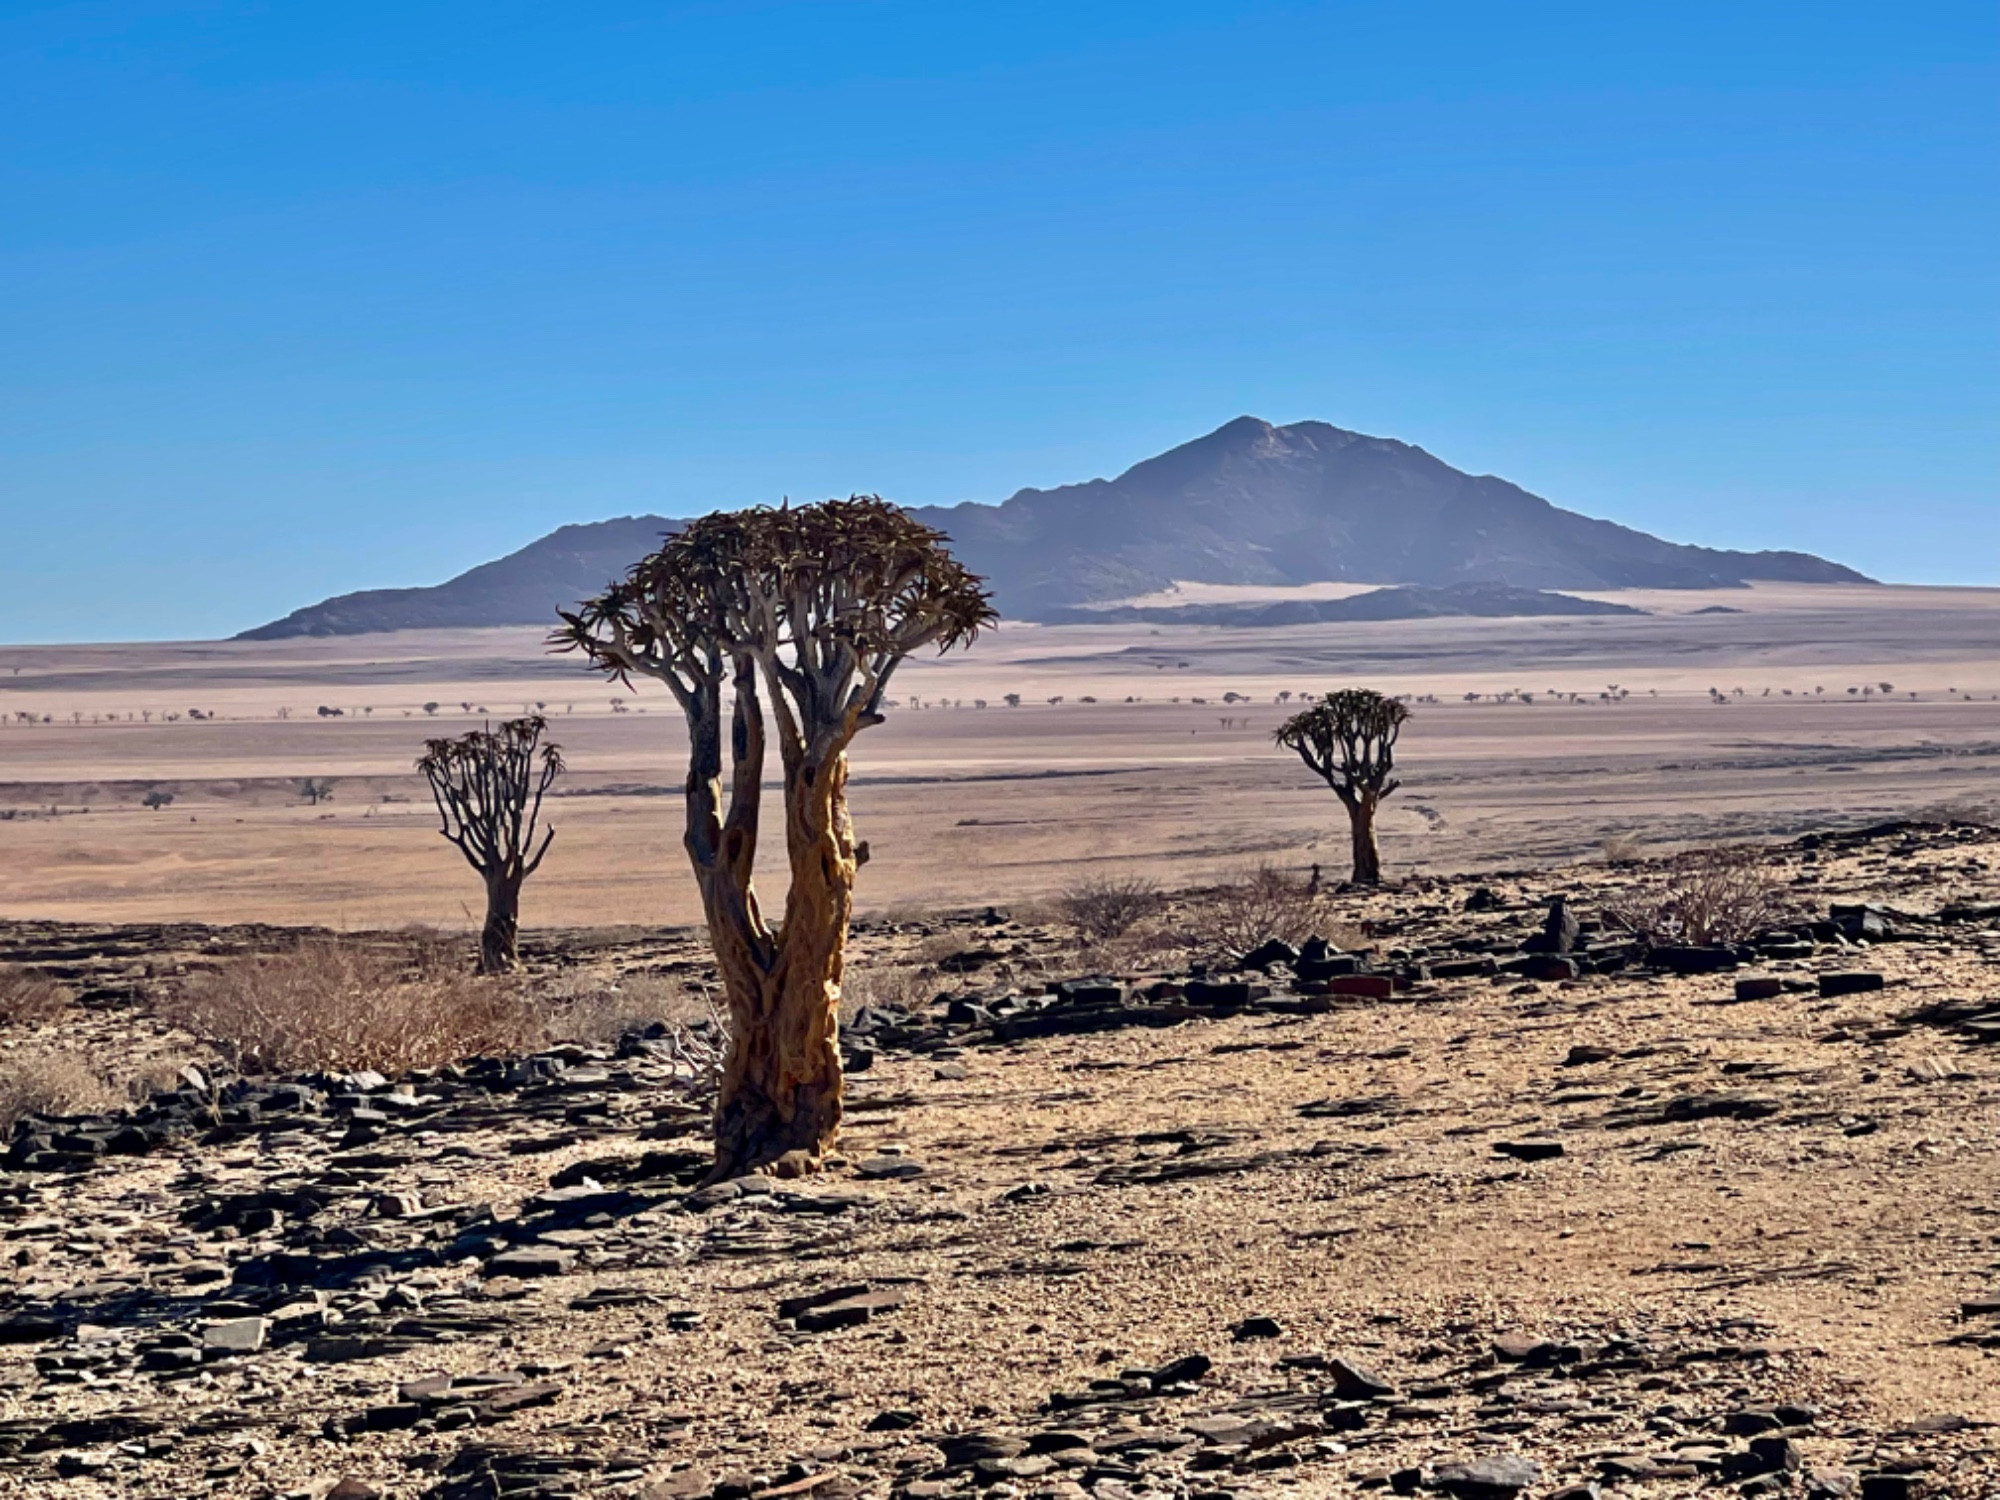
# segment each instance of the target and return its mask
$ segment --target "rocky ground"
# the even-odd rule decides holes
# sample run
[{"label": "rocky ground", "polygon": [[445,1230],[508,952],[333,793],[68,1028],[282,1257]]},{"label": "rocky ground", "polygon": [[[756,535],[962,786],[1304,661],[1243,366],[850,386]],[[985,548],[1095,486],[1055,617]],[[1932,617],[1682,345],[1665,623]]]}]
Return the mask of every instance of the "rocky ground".
[{"label": "rocky ground", "polygon": [[[0,1493],[60,1496],[708,1497],[1039,1497],[1403,1494],[2000,1496],[2000,830],[1902,825],[1770,851],[1798,916],[1745,950],[1639,950],[1595,920],[1606,897],[1646,872],[1597,867],[1434,881],[1333,903],[1349,952],[1267,950],[1261,968],[1104,974],[1060,925],[993,912],[868,926],[856,935],[861,964],[925,959],[906,1010],[873,991],[847,1032],[854,1072],[843,1154],[824,1177],[704,1186],[702,1059],[673,1033],[415,1074],[222,1081],[201,1070],[114,1116],[21,1122],[0,1177]],[[147,997],[180,970],[283,940],[272,929],[100,928],[0,925],[0,958],[65,978],[84,1004],[64,1025],[102,1047],[165,1051]],[[550,939],[536,964],[700,977],[702,953],[685,934]]]}]

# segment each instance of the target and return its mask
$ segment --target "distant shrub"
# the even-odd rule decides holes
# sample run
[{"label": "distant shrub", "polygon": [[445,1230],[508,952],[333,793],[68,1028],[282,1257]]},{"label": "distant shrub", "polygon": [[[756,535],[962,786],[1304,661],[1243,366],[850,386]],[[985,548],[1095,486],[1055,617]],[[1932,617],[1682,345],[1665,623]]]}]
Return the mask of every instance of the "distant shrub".
[{"label": "distant shrub", "polygon": [[1740,943],[1795,916],[1794,903],[1781,874],[1771,868],[1762,850],[1747,848],[1714,848],[1689,852],[1670,862],[1658,877],[1605,903],[1605,916],[1613,926],[1654,945],[1716,946]]},{"label": "distant shrub", "polygon": [[1273,937],[1296,945],[1317,933],[1328,915],[1323,900],[1302,880],[1268,863],[1259,865],[1211,891],[1189,895],[1181,909],[1181,925],[1196,947],[1213,954],[1240,955]]},{"label": "distant shrub", "polygon": [[1156,882],[1144,877],[1124,877],[1094,876],[1078,881],[1059,895],[1056,905],[1062,919],[1088,938],[1100,941],[1120,936],[1161,908],[1163,901]]},{"label": "distant shrub", "polygon": [[43,1024],[61,1015],[71,1005],[73,997],[65,987],[32,969],[10,965],[0,967],[0,1026],[25,1027]]},{"label": "distant shrub", "polygon": [[339,938],[311,938],[278,953],[242,957],[196,979],[167,1005],[168,1018],[214,1046],[244,1073],[372,1069],[387,1073],[436,1066],[469,1056],[531,1050],[543,1040],[543,1014],[516,982],[466,974],[451,946],[431,939],[387,946]]},{"label": "distant shrub", "polygon": [[123,1102],[123,1097],[82,1052],[68,1049],[25,1047],[0,1056],[0,1132],[11,1132],[16,1122],[30,1115],[71,1115],[106,1111]]}]

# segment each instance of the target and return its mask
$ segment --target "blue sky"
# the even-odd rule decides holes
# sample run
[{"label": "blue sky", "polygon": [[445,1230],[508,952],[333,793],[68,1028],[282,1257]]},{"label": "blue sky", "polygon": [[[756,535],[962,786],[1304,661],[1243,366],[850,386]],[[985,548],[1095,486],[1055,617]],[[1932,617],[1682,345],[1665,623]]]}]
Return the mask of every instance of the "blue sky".
[{"label": "blue sky", "polygon": [[1984,4],[1005,4],[168,4],[0,4],[0,640],[189,638],[229,633],[339,590],[436,581],[572,520],[871,490],[913,503],[952,502],[1103,475],[1245,412],[1397,436],[1586,512],[1715,546],[1801,546],[1896,580],[2000,582],[2000,9]]}]

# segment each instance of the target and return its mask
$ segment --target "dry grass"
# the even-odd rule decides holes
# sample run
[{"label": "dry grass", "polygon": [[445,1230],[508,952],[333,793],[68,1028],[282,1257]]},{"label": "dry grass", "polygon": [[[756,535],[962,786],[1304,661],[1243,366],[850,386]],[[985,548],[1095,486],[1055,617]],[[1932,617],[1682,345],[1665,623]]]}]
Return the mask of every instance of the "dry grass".
[{"label": "dry grass", "polygon": [[1144,877],[1087,877],[1063,891],[1056,903],[1062,919],[1089,940],[1100,942],[1122,936],[1161,908],[1164,901],[1155,882]]},{"label": "dry grass", "polygon": [[168,1018],[219,1049],[232,1064],[247,1073],[373,1068],[388,1074],[439,1065],[472,1055],[528,1050],[543,1040],[543,1013],[513,980],[477,977],[464,970],[455,949],[420,938],[395,946],[314,937],[279,953],[242,958],[197,979],[167,1006]]},{"label": "dry grass", "polygon": [[73,997],[65,987],[31,969],[14,965],[0,966],[0,1026],[35,1026],[54,1020],[71,1005]]},{"label": "dry grass", "polygon": [[613,1045],[630,1032],[642,1032],[656,1025],[684,1028],[715,1017],[710,999],[668,976],[631,973],[609,981],[586,976],[569,976],[540,990],[535,998],[543,1013],[547,1039],[594,1045]]},{"label": "dry grass", "polygon": [[863,1005],[906,1012],[920,1009],[930,1001],[941,987],[935,976],[921,965],[878,962],[848,966],[843,973],[841,1014],[845,1020]]},{"label": "dry grass", "polygon": [[0,1057],[0,1132],[11,1132],[16,1122],[30,1115],[62,1116],[106,1111],[126,1101],[125,1092],[117,1087],[80,1051],[49,1047],[22,1047]]},{"label": "dry grass", "polygon": [[1178,924],[1191,946],[1210,955],[1238,956],[1273,937],[1296,945],[1319,932],[1329,914],[1322,898],[1308,891],[1304,881],[1269,863],[1258,865],[1211,891],[1188,896],[1178,905]]},{"label": "dry grass", "polygon": [[1604,915],[1613,926],[1655,945],[1715,946],[1739,943],[1795,917],[1795,904],[1782,876],[1773,870],[1760,850],[1749,848],[1718,848],[1688,852],[1669,862],[1658,877],[1607,901]]}]

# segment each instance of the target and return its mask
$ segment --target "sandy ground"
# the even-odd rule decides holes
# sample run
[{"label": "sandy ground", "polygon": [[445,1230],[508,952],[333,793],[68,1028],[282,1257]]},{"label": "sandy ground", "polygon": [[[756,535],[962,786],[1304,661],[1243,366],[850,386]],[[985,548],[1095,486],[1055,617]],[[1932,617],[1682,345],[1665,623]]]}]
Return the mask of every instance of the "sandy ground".
[{"label": "sandy ground", "polygon": [[[711,1476],[740,1470],[778,1486],[793,1463],[840,1495],[971,1496],[970,1478],[928,1480],[953,1434],[1081,1429],[1104,1450],[1222,1412],[1284,1418],[1282,1469],[1211,1431],[1208,1480],[1159,1464],[1132,1485],[1071,1469],[1103,1500],[1143,1493],[1320,1496],[1380,1492],[1388,1474],[1482,1452],[1533,1455],[1535,1500],[1630,1453],[1676,1456],[1741,1406],[1782,1401],[1817,1409],[1797,1439],[1809,1469],[1928,1475],[1933,1500],[1995,1496],[1998,1344],[1966,1306],[1995,1292],[1996,1050],[1906,1017],[1915,1007],[1990,988],[2000,932],[1960,921],[1910,941],[1776,962],[1805,992],[1732,1005],[1730,975],[1675,979],[1629,970],[1555,984],[1453,978],[1324,1014],[1256,1014],[884,1057],[855,1080],[842,1157],[810,1191],[854,1194],[840,1210],[793,1211],[781,1195],[696,1212],[669,1189],[531,1240],[534,1195],[585,1170],[614,1183],[664,1137],[699,1148],[699,1118],[674,1135],[666,1094],[597,1071],[558,1096],[473,1096],[355,1150],[318,1124],[10,1181],[11,1272],[0,1272],[0,1308],[70,1307],[89,1327],[0,1352],[0,1436],[125,1412],[154,1434],[63,1480],[56,1453],[28,1449],[0,1466],[47,1495],[316,1494],[343,1474],[394,1500],[496,1493],[431,1484],[441,1468],[479,1450],[582,1465],[574,1493],[634,1493],[590,1466],[624,1451],[645,1497],[707,1496]],[[301,1239],[301,1223],[191,1232],[192,1204],[299,1182],[323,1183],[315,1275],[378,1255],[359,1286],[333,1279],[328,1327],[357,1345],[427,1309],[427,1330],[373,1352],[319,1353],[296,1342],[177,1377],[133,1368],[133,1343],[257,1307],[255,1265]],[[1808,913],[1864,897],[1918,913],[2000,898],[2000,848],[1990,830],[1866,843],[1841,856],[1774,854],[1772,868]],[[1589,918],[1628,874],[1484,877],[1503,910],[1467,913],[1468,880],[1338,901],[1342,925],[1375,924],[1412,946],[1536,931],[1543,898],[1564,889]],[[1083,963],[1074,935],[1033,922],[871,927],[856,942],[864,967],[952,937],[1003,955],[968,983],[992,994]],[[501,1369],[551,1381],[542,1404],[475,1430],[425,1422],[364,1431],[413,1381]],[[1046,1410],[1050,1394],[1193,1352],[1215,1359],[1198,1392],[1099,1412]],[[1296,1421],[1327,1379],[1301,1357],[1338,1353],[1385,1373],[1409,1400],[1351,1430]],[[1625,1373],[1496,1368],[1492,1341],[1508,1332],[1551,1340],[1634,1340],[1668,1360]],[[858,1328],[798,1335],[773,1316],[782,1297],[853,1282],[904,1289],[906,1305]],[[469,1204],[487,1204],[512,1239],[566,1248],[563,1273],[517,1286],[451,1244]],[[1887,977],[1883,990],[1834,999],[1812,993],[1812,973],[1866,965]],[[1612,1490],[1616,1494],[1727,1493],[1709,1474]],[[1058,1470],[1003,1493],[1076,1500],[1086,1493]],[[386,1217],[369,1203],[390,1191],[418,1194],[436,1218]],[[620,964],[700,954],[680,937],[646,940]],[[1527,1137],[1561,1142],[1559,1158],[1522,1163],[1495,1148]],[[1672,1107],[1747,1095],[1760,1107],[1737,1115]],[[1232,1336],[1251,1317],[1276,1321],[1268,1338]],[[908,1179],[870,1174],[884,1160],[910,1163]]]},{"label": "sandy ground", "polygon": [[[1607,837],[1654,846],[1773,834],[1939,808],[1978,812],[1993,802],[2000,741],[2000,590],[1796,587],[1611,596],[1655,612],[1636,618],[1396,622],[1269,629],[1005,626],[961,656],[905,664],[891,721],[858,742],[852,799],[859,832],[874,852],[858,893],[862,909],[1023,899],[1101,870],[1185,884],[1258,861],[1340,864],[1339,807],[1296,761],[1270,745],[1280,695],[1360,683],[1424,699],[1402,745],[1406,786],[1383,816],[1388,861],[1406,871],[1593,858]],[[538,631],[496,630],[263,643],[0,648],[0,914],[81,919],[262,920],[335,926],[465,925],[477,904],[478,885],[435,831],[422,784],[409,770],[423,738],[544,703],[573,768],[551,810],[559,837],[523,904],[528,924],[687,921],[695,907],[677,842],[684,730],[662,690],[610,686],[542,649]],[[313,807],[296,790],[302,777],[334,778],[334,801]],[[171,807],[148,812],[139,799],[151,788],[173,793]]]}]

